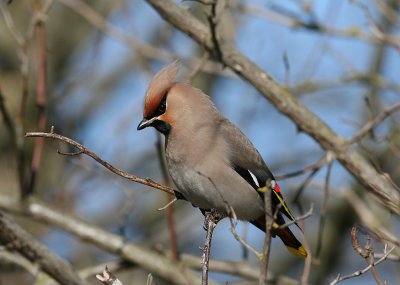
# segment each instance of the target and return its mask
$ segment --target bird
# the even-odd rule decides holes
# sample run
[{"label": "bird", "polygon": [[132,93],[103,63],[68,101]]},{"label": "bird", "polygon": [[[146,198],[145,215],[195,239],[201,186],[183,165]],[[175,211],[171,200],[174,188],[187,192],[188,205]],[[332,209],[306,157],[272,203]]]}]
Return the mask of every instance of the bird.
[{"label": "bird", "polygon": [[258,151],[242,131],[217,110],[209,96],[187,82],[178,80],[178,72],[180,68],[180,62],[176,61],[159,70],[152,79],[145,94],[143,112],[143,117],[136,130],[141,130],[151,126],[165,136],[165,157],[169,173],[177,189],[179,195],[204,212],[213,210],[228,215],[227,204],[233,211],[238,219],[248,221],[264,232],[266,227],[264,199],[265,193],[271,193],[271,204],[272,210],[275,214],[271,232],[273,237],[278,236],[291,253],[303,257],[307,257],[307,252],[304,247],[288,227],[278,227],[285,224],[284,215],[290,220],[297,224],[282,195],[280,187]]}]

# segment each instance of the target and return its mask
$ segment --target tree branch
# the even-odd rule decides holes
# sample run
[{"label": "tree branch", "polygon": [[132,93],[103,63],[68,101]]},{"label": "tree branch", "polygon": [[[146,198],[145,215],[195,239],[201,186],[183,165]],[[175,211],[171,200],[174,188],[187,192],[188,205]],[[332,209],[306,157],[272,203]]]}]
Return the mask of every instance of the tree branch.
[{"label": "tree branch", "polygon": [[371,120],[360,129],[359,132],[350,138],[346,141],[350,144],[357,142],[370,132],[371,130],[388,117],[393,113],[399,110],[400,110],[400,102],[399,102],[385,109],[378,115],[373,119]]},{"label": "tree branch", "polygon": [[[38,115],[38,131],[44,131],[47,123],[46,107],[47,101],[46,97],[47,81],[47,58],[46,35],[45,27],[43,21],[36,21],[34,30],[35,29],[37,37],[37,46],[38,70],[37,72],[38,76],[36,86],[36,102],[39,114]],[[44,143],[44,138],[38,138],[35,142],[31,163],[29,184],[26,188],[23,194],[25,196],[31,194],[34,190],[38,170],[39,171],[42,155]],[[39,19],[42,12],[41,2],[39,0],[35,0],[33,3],[33,8],[37,19]]]},{"label": "tree branch", "polygon": [[82,280],[67,262],[56,256],[49,250],[41,244],[31,235],[21,228],[13,221],[0,212],[0,241],[10,250],[15,250],[32,262],[38,264],[42,270],[51,276],[61,284],[66,285],[81,285],[88,284],[86,281]]},{"label": "tree branch", "polygon": [[330,284],[330,285],[334,285],[338,283],[347,279],[353,278],[361,275],[365,273],[371,269],[373,267],[377,265],[386,259],[390,254],[396,247],[393,247],[385,253],[381,258],[372,264],[369,264],[368,266],[361,270],[359,270],[351,274],[344,276],[340,276],[340,273]]},{"label": "tree branch", "polygon": [[[170,259],[153,251],[128,241],[121,236],[105,231],[100,228],[67,215],[66,213],[60,213],[40,203],[36,202],[31,198],[26,200],[24,204],[17,203],[5,197],[0,197],[0,209],[8,211],[20,215],[29,216],[35,220],[56,226],[77,237],[85,241],[111,253],[119,256],[123,259],[131,262],[169,281],[174,284],[180,284],[184,285],[191,284],[200,284],[201,279],[181,263],[171,261]],[[214,282],[209,280],[209,284],[217,284]]]},{"label": "tree branch", "polygon": [[[315,139],[320,145],[324,149],[332,151],[335,156],[348,171],[364,186],[371,192],[372,192],[377,200],[393,212],[400,214],[400,194],[389,181],[372,166],[358,151],[351,149],[345,144],[345,140],[331,129],[328,125],[323,122],[297,99],[285,89],[278,84],[263,70],[259,66],[252,62],[238,51],[231,45],[224,43],[222,39],[218,43],[223,56],[222,63],[231,69],[250,83],[281,112],[291,119],[297,126],[301,130],[305,132]],[[153,6],[164,19],[189,36],[210,53],[214,54],[214,46],[209,29],[186,10],[183,9],[170,0],[147,0],[148,3]]]},{"label": "tree branch", "polygon": [[[41,137],[50,138],[62,141],[78,149],[80,152],[72,154],[74,155],[85,154],[89,156],[109,170],[118,175],[129,180],[161,190],[167,193],[175,196],[179,199],[183,199],[183,196],[176,191],[172,188],[164,185],[159,184],[148,178],[142,178],[125,172],[115,167],[106,161],[102,159],[93,152],[86,148],[82,145],[71,139],[53,132],[48,133],[42,132],[29,132],[25,134],[25,137]],[[59,151],[60,154],[71,155],[70,153],[64,153]]]},{"label": "tree branch", "polygon": [[203,285],[207,285],[208,283],[209,262],[211,249],[212,239],[213,232],[217,224],[221,219],[216,213],[212,212],[210,213],[206,213],[205,218],[206,235],[206,239],[202,251],[202,280],[201,284]]}]

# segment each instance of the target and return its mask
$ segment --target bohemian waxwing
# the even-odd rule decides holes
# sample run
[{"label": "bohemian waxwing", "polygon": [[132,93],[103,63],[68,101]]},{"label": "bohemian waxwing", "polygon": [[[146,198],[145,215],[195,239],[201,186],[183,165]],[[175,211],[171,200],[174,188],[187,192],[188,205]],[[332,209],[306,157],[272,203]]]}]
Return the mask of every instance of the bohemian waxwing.
[{"label": "bohemian waxwing", "polygon": [[245,135],[216,109],[209,97],[200,90],[186,83],[178,82],[176,78],[180,63],[174,62],[157,73],[152,80],[145,95],[143,119],[137,127],[139,131],[151,125],[166,136],[165,153],[169,172],[180,194],[187,200],[204,212],[212,209],[226,214],[227,204],[232,208],[239,219],[249,221],[261,230],[265,231],[265,217],[263,197],[268,180],[273,191],[268,191],[272,196],[273,212],[280,205],[273,229],[273,236],[278,235],[291,253],[301,256],[306,257],[307,252],[288,227],[279,230],[277,226],[285,223],[282,213],[292,221],[294,218],[283,199],[279,186],[257,150]]}]

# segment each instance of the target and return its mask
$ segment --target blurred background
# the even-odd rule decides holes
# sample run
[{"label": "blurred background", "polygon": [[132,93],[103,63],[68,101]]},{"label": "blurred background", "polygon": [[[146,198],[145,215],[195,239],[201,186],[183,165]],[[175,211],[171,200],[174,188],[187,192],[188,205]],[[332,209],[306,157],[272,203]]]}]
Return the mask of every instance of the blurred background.
[{"label": "blurred background", "polygon": [[[171,181],[164,175],[160,152],[163,139],[153,128],[139,132],[135,130],[142,117],[143,98],[152,75],[164,66],[176,59],[182,60],[183,74],[190,74],[193,84],[209,95],[219,109],[247,135],[256,146],[275,175],[279,177],[317,163],[326,153],[311,137],[298,131],[295,124],[279,112],[249,84],[215,62],[192,40],[163,20],[149,4],[142,0],[90,1],[1,1],[0,33],[0,89],[2,118],[0,126],[0,194],[15,199],[21,198],[21,186],[32,177],[32,160],[36,139],[22,139],[22,133],[54,127],[54,131],[78,141],[101,157],[122,170],[166,184]],[[399,2],[395,0],[292,0],[280,1],[220,0],[217,6],[217,31],[292,93],[306,106],[343,137],[351,137],[366,123],[388,107],[400,101],[400,76]],[[31,193],[53,208],[123,236],[143,246],[164,252],[171,249],[170,228],[167,218],[169,210],[156,211],[169,202],[166,193],[118,177],[86,156],[60,156],[56,150],[75,151],[62,143],[45,140]],[[338,162],[334,160],[329,177],[329,196],[325,192],[328,166],[324,165],[315,172],[308,171],[280,181],[282,192],[296,216],[303,214],[313,205],[313,215],[303,222],[306,243],[313,255],[308,280],[309,284],[327,284],[339,274],[350,274],[368,265],[353,249],[349,230],[360,221],[343,194],[347,189],[360,187],[354,179]],[[104,262],[116,261],[118,257],[81,241],[77,237],[57,228],[30,221],[29,217],[16,220],[58,255],[70,261],[76,269],[83,269]],[[381,171],[387,173],[398,186],[400,178],[399,158],[400,152],[399,113],[394,113],[355,146]],[[199,210],[184,201],[177,201],[173,208],[174,225],[177,235],[178,252],[200,256],[199,247],[204,243],[203,217]],[[230,232],[229,219],[218,224],[213,240],[212,258],[246,262],[257,269],[259,260],[236,240]],[[272,273],[300,280],[304,274],[305,261],[289,254],[279,240],[273,240],[270,267]],[[35,278],[19,267],[4,261],[0,265],[0,284],[35,284]],[[388,260],[377,266],[379,276],[390,284],[400,284],[400,262]],[[237,232],[255,248],[262,250],[264,234],[250,224],[238,223]],[[175,1],[206,23],[209,7],[196,1]],[[399,236],[400,226],[398,216],[393,217],[377,206],[371,210],[375,216],[380,214],[386,226]],[[210,277],[220,282],[239,283],[244,281],[241,277],[212,272]],[[345,284],[377,284],[368,271],[362,276],[348,280]],[[136,269],[126,274],[135,274],[133,284],[145,284],[148,271]],[[43,21],[41,32],[32,24],[39,10]],[[384,243],[372,238],[375,252],[382,252]],[[45,41],[45,57],[40,55],[40,32]],[[39,81],[45,84],[45,100],[37,101],[41,94]],[[46,77],[43,81],[43,57]],[[166,280],[156,280],[161,284],[168,284]]]}]

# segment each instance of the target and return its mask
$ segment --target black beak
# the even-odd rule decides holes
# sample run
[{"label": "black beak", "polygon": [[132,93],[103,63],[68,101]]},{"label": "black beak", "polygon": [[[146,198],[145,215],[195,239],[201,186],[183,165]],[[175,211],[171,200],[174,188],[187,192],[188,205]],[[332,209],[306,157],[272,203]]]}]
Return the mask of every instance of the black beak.
[{"label": "black beak", "polygon": [[139,124],[137,128],[137,130],[141,130],[149,126],[151,126],[154,121],[154,118],[147,120],[149,119],[143,118],[141,122]]},{"label": "black beak", "polygon": [[141,130],[147,127],[152,126],[156,128],[157,130],[165,135],[166,135],[170,132],[171,126],[167,123],[163,121],[158,119],[158,117],[154,117],[150,119],[143,118],[141,122],[139,124],[137,128],[137,130]]}]

